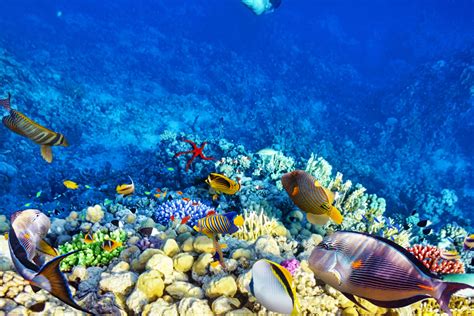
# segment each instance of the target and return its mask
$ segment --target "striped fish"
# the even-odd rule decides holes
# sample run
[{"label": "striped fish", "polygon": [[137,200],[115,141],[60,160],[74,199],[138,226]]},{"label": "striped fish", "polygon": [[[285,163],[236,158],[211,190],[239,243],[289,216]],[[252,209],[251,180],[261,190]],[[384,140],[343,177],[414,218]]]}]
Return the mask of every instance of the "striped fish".
[{"label": "striped fish", "polygon": [[283,186],[291,199],[295,204],[297,206],[307,214],[308,221],[314,224],[323,225],[331,218],[335,223],[340,224],[342,223],[343,217],[338,209],[333,206],[334,200],[334,193],[326,188],[322,187],[320,183],[312,176],[304,171],[300,170],[297,170],[283,175],[281,180]]},{"label": "striped fish", "polygon": [[33,141],[41,146],[41,155],[48,163],[52,162],[53,158],[51,146],[68,146],[66,138],[61,134],[48,129],[37,123],[18,111],[11,109],[10,102],[10,93],[8,98],[0,101],[0,105],[9,111],[9,115],[2,118],[3,124],[12,131]]},{"label": "striped fish", "polygon": [[296,292],[290,272],[279,264],[265,259],[261,259],[252,266],[252,276],[249,286],[249,290],[252,295],[256,297],[257,301],[270,311],[283,314],[299,315],[299,305]]},{"label": "striped fish", "polygon": [[232,180],[224,175],[216,173],[211,173],[205,181],[208,185],[212,187],[217,193],[223,193],[227,194],[232,195],[236,193],[240,190],[241,187],[239,183],[233,180]]},{"label": "striped fish", "polygon": [[104,240],[101,247],[106,251],[109,252],[111,252],[119,247],[123,246],[122,245],[122,242],[113,240],[107,240],[109,239],[105,240]]},{"label": "striped fish", "polygon": [[444,282],[435,275],[419,260],[404,248],[393,242],[384,238],[361,233],[353,232],[338,231],[324,238],[322,242],[313,250],[308,260],[309,266],[314,273],[316,277],[343,293],[350,300],[359,305],[354,296],[363,298],[378,306],[386,308],[397,308],[409,305],[426,298],[432,297],[437,300],[442,310],[450,316],[449,302],[452,294],[461,289],[474,288],[467,284],[451,282]]},{"label": "striped fish", "polygon": [[466,236],[463,243],[463,249],[466,250],[470,251],[474,250],[474,234],[473,234]]},{"label": "striped fish", "polygon": [[195,230],[204,234],[211,238],[216,234],[232,234],[238,231],[238,226],[243,226],[243,217],[235,212],[230,212],[223,215],[217,214],[212,214],[198,220],[197,224],[194,227]]}]

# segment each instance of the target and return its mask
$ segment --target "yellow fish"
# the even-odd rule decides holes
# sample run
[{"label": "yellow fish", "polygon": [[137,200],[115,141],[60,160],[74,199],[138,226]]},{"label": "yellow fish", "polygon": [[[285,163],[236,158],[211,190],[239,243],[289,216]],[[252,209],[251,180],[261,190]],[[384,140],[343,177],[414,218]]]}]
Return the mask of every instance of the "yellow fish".
[{"label": "yellow fish", "polygon": [[69,189],[74,190],[78,189],[79,185],[75,182],[70,180],[66,180],[64,181],[63,182],[64,186]]},{"label": "yellow fish", "polygon": [[121,246],[122,246],[122,242],[117,241],[113,240],[104,240],[104,242],[102,244],[102,249],[104,249],[106,251],[111,252],[117,248]]},{"label": "yellow fish", "polygon": [[455,250],[451,250],[441,249],[440,252],[440,256],[442,259],[449,260],[455,260],[460,259],[460,257],[459,253]]},{"label": "yellow fish", "polygon": [[131,177],[129,175],[130,181],[131,179],[131,184],[126,184],[118,185],[116,188],[116,192],[119,194],[123,195],[124,197],[133,194],[135,191],[135,186],[133,181]]},{"label": "yellow fish", "polygon": [[230,179],[224,175],[216,173],[211,173],[205,181],[206,183],[218,193],[222,193],[232,195],[236,193],[240,190],[241,187],[239,183],[235,181]]}]

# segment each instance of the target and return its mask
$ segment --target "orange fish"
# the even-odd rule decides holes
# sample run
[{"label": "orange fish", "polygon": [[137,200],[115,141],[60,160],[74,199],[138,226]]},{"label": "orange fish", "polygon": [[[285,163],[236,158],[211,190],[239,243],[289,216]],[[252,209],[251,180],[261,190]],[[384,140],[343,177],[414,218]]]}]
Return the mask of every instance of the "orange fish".
[{"label": "orange fish", "polygon": [[190,198],[185,198],[187,197],[181,199],[185,201],[188,202],[190,201]]},{"label": "orange fish", "polygon": [[84,242],[87,244],[93,243],[95,241],[93,235],[91,231],[89,231],[84,237]]},{"label": "orange fish", "polygon": [[181,191],[177,191],[178,196],[179,195],[183,195],[183,192]]},{"label": "orange fish", "polygon": [[154,195],[156,198],[160,198],[162,196],[160,195],[162,194],[158,193]]},{"label": "orange fish", "polygon": [[111,252],[117,248],[121,246],[122,246],[122,242],[117,241],[113,240],[104,240],[104,242],[102,244],[102,249],[104,249],[106,251]]}]

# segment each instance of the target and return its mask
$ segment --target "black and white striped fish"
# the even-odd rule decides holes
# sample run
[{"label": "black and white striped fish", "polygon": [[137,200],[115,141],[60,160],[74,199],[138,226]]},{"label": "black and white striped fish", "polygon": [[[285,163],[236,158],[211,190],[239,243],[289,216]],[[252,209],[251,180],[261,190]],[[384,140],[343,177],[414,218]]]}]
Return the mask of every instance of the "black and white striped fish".
[{"label": "black and white striped fish", "polygon": [[32,120],[22,113],[11,108],[10,103],[10,93],[7,99],[0,100],[0,105],[4,107],[10,113],[2,119],[3,124],[12,131],[27,138],[40,145],[41,145],[41,156],[49,163],[51,163],[53,158],[52,153],[51,146],[68,146],[68,143],[64,135],[48,129]]}]

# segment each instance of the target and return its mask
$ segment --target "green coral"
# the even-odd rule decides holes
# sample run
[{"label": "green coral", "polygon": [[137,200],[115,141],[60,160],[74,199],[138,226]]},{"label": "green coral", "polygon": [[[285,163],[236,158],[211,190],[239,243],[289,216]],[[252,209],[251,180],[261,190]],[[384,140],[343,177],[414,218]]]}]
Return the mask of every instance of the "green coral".
[{"label": "green coral", "polygon": [[110,252],[102,249],[102,243],[106,240],[114,240],[123,243],[126,241],[127,237],[126,233],[121,230],[116,230],[110,233],[106,233],[99,231],[93,234],[94,242],[88,244],[84,242],[84,233],[79,233],[73,237],[72,241],[59,246],[59,253],[64,254],[72,251],[81,250],[69,256],[64,259],[61,264],[61,269],[65,271],[70,271],[75,266],[79,265],[88,267],[91,266],[97,266],[108,265],[111,260],[118,256],[124,247],[122,246],[118,247]]}]

